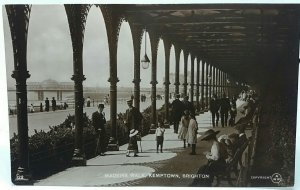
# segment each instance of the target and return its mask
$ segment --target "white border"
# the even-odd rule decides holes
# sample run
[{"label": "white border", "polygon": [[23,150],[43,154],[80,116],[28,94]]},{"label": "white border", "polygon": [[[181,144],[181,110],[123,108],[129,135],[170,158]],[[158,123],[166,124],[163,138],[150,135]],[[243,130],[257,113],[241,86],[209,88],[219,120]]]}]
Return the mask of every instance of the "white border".
[{"label": "white border", "polygon": [[[250,1],[214,0],[172,0],[174,1],[168,0],[163,1],[161,0],[153,0],[149,1],[143,0],[117,0],[113,1],[105,0],[100,1],[88,0],[46,0],[42,1],[32,0],[0,0],[1,9],[0,10],[0,117],[0,178],[0,189],[6,190],[13,189],[19,189],[21,188],[25,190],[28,189],[32,190],[39,189],[49,190],[58,189],[70,190],[85,189],[99,189],[99,187],[88,187],[60,187],[56,186],[48,187],[26,186],[12,186],[10,179],[9,140],[8,126],[7,95],[7,90],[5,66],[4,40],[3,29],[2,6],[4,4],[63,4],[82,3],[119,4],[133,4],[137,3],[150,4],[164,4],[183,3],[181,4],[190,3],[202,3],[211,4],[218,3],[216,4],[233,3],[242,3],[253,4],[257,3],[262,4],[299,4],[300,2],[299,0],[290,0],[286,1],[278,0],[259,1],[255,0]],[[283,188],[286,189],[300,189],[300,181],[299,162],[296,162],[300,159],[299,154],[300,150],[299,145],[299,140],[298,139],[296,149],[296,156],[295,163],[296,161],[295,185],[293,188]],[[130,187],[130,189],[150,189],[154,187],[134,187]],[[160,189],[169,189],[170,187],[155,187],[153,188]],[[299,112],[297,115],[297,127],[299,124]],[[172,187],[176,189],[189,189],[193,187],[186,188]],[[297,138],[300,139],[299,129],[297,130]],[[272,188],[250,188],[253,189],[274,189]],[[124,187],[114,187],[114,189],[124,189]],[[199,189],[213,189],[211,188],[196,188]],[[231,188],[217,188],[220,189],[233,189]],[[112,188],[107,188],[101,187],[101,189],[110,189]],[[298,79],[298,90],[300,86]],[[298,102],[298,111],[300,107],[300,105]],[[237,189],[247,189],[245,188],[234,188]],[[298,99],[300,97],[298,92]]]}]

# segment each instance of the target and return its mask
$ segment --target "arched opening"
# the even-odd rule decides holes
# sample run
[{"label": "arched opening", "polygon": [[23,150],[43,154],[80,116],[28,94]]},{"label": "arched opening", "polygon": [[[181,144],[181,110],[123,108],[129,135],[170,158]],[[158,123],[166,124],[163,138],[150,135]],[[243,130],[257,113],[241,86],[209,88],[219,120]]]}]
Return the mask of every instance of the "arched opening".
[{"label": "arched opening", "polygon": [[[86,78],[86,79],[83,83],[83,87],[85,103],[84,105],[89,108],[85,108],[84,112],[87,112],[90,117],[95,110],[96,110],[99,103],[103,103],[108,104],[107,100],[109,96],[109,84],[108,80],[109,76],[109,59],[108,42],[106,32],[105,23],[101,12],[99,8],[92,6],[90,10],[87,18],[84,37],[83,52],[83,72]],[[105,105],[105,112],[109,113],[109,107]],[[106,118],[107,120],[110,114],[106,114]]]},{"label": "arched opening", "polygon": [[170,63],[169,74],[170,72],[169,76],[170,82],[171,83],[169,87],[170,88],[169,93],[170,91],[170,99],[173,99],[174,98],[175,88],[175,84],[174,86],[175,80],[175,66],[176,68],[175,52],[174,45],[171,46],[170,55]]},{"label": "arched opening", "polygon": [[179,89],[179,93],[182,94],[183,94],[183,90],[184,90],[183,86],[184,80],[184,54],[183,49],[180,54],[179,65],[179,84],[180,82]]},{"label": "arched opening", "polygon": [[162,103],[163,101],[165,85],[164,86],[165,74],[165,53],[163,41],[161,38],[159,41],[158,47],[157,58],[157,83],[158,81],[157,88],[157,108],[159,109],[163,103]]},{"label": "arched opening", "polygon": [[[6,74],[8,93],[7,91],[8,98],[9,114],[12,115],[16,114],[16,94],[15,87],[16,83],[15,79],[11,77],[12,73],[14,69],[14,57],[12,44],[12,40],[8,18],[6,13],[6,9],[3,9],[3,28],[4,34],[5,54],[6,70]],[[13,128],[11,124],[12,117],[10,117],[10,128]],[[10,136],[12,136],[12,130],[10,130]],[[16,131],[16,127],[14,127],[15,129]]]},{"label": "arched opening", "polygon": [[152,57],[150,40],[148,32],[144,32],[143,35],[141,43],[141,55],[143,56],[145,53],[145,35],[146,37],[146,52],[151,62],[150,61],[150,65],[148,69],[143,69],[141,65],[140,76],[141,76],[140,89],[140,93],[145,95],[146,96],[146,100],[143,105],[143,103],[141,103],[141,111],[143,110],[143,106],[145,103],[145,107],[149,106],[151,104],[150,100],[151,94],[151,83],[150,85],[151,79],[151,71]]},{"label": "arched opening", "polygon": [[[28,107],[32,104],[34,109],[33,112],[46,111],[47,109],[44,101],[48,98],[50,102],[49,109],[50,113],[47,118],[41,117],[33,113],[28,115],[28,125],[29,129],[28,134],[30,136],[34,134],[34,130],[40,131],[41,130],[48,131],[50,126],[58,125],[64,121],[69,114],[74,114],[74,110],[70,110],[67,112],[59,113],[55,110],[60,109],[64,109],[63,103],[66,101],[66,98],[74,94],[74,83],[71,79],[73,72],[73,59],[71,37],[67,17],[65,11],[64,6],[60,5],[53,5],[49,6],[41,5],[32,6],[28,30],[27,49],[27,69],[31,75],[27,82],[27,89]],[[11,122],[10,124],[15,127],[18,125]],[[29,112],[32,112],[30,107]]]},{"label": "arched opening", "polygon": [[120,29],[118,44],[117,58],[118,62],[117,71],[117,75],[119,80],[118,84],[117,99],[118,104],[117,109],[117,113],[121,112],[121,113],[125,112],[127,108],[126,101],[128,99],[134,96],[134,90],[133,92],[134,86],[133,82],[134,76],[134,53],[133,44],[130,26],[129,26],[128,22],[123,22]]}]

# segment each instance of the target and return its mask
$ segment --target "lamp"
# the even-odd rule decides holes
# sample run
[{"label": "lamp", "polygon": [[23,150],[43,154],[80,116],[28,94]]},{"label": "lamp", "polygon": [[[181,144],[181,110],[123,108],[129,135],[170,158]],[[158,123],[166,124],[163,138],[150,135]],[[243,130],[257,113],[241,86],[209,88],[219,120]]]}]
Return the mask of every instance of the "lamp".
[{"label": "lamp", "polygon": [[145,54],[142,60],[141,61],[143,70],[144,69],[148,69],[149,67],[150,61],[147,55],[146,50],[147,45],[146,42],[147,42],[146,37],[146,28],[145,30]]}]

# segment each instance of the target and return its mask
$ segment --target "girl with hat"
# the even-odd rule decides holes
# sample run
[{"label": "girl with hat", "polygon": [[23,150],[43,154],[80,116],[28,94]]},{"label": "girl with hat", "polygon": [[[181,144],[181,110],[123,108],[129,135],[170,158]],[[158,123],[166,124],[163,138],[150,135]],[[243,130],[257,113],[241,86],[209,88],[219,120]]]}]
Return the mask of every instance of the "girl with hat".
[{"label": "girl with hat", "polygon": [[222,143],[218,142],[218,140],[216,136],[220,131],[215,131],[211,129],[208,129],[204,134],[201,139],[201,141],[207,141],[212,144],[210,152],[204,152],[208,161],[208,163],[204,166],[201,169],[203,173],[209,174],[209,183],[211,184],[213,181],[215,175],[220,171],[224,170],[226,164],[225,160],[227,157],[227,150],[225,146]]},{"label": "girl with hat", "polygon": [[131,129],[130,131],[129,138],[129,142],[126,155],[128,157],[130,157],[130,153],[132,152],[134,153],[134,157],[135,157],[139,156],[137,154],[138,150],[137,139],[137,135],[139,131],[135,129]]}]

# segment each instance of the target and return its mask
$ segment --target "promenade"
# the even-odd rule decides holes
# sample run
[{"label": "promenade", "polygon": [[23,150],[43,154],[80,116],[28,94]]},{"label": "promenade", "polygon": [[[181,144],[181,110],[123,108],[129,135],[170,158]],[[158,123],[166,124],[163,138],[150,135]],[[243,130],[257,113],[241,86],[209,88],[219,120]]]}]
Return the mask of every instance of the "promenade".
[{"label": "promenade", "polygon": [[[200,141],[201,134],[208,129],[212,128],[211,124],[210,113],[207,112],[196,117],[198,124],[198,141],[196,147],[196,155],[190,155],[191,147],[183,148],[183,142],[178,140],[177,135],[173,133],[173,128],[166,129],[163,153],[156,153],[156,143],[154,134],[150,134],[142,138],[141,144],[138,142],[140,152],[138,157],[126,157],[126,151],[128,144],[121,146],[119,151],[108,151],[105,156],[100,156],[87,160],[87,166],[81,167],[72,167],[44,179],[35,182],[34,186],[46,186],[50,185],[61,186],[190,186],[193,180],[206,176],[197,175],[198,169],[207,162],[203,152],[210,150],[211,145],[204,141]],[[220,130],[219,136],[223,134],[228,134],[236,132],[234,128],[230,127],[221,128],[220,126],[213,129]],[[228,186],[227,182],[222,182],[222,186]],[[251,131],[247,130],[247,136],[249,137]]]},{"label": "promenade", "polygon": [[[37,131],[44,130],[45,132],[50,131],[49,126],[59,125],[60,124],[66,119],[68,115],[74,115],[76,110],[72,109],[67,109],[65,110],[61,110],[45,112],[29,113],[28,114],[28,135],[30,136],[34,134],[34,130],[36,129]],[[18,116],[14,115],[13,116],[9,116],[9,130],[10,138],[13,137],[13,132],[17,133],[17,117]],[[124,102],[119,102],[117,106],[117,113],[124,113],[128,107],[125,100]],[[90,119],[91,117],[93,112],[97,111],[97,107],[84,107],[84,114],[85,112]],[[141,102],[140,105],[141,112],[152,104],[149,100],[145,102]],[[110,120],[110,107],[109,105],[105,105],[105,109],[104,109],[106,120]],[[157,108],[159,108],[164,104],[164,100],[157,100]]]}]

